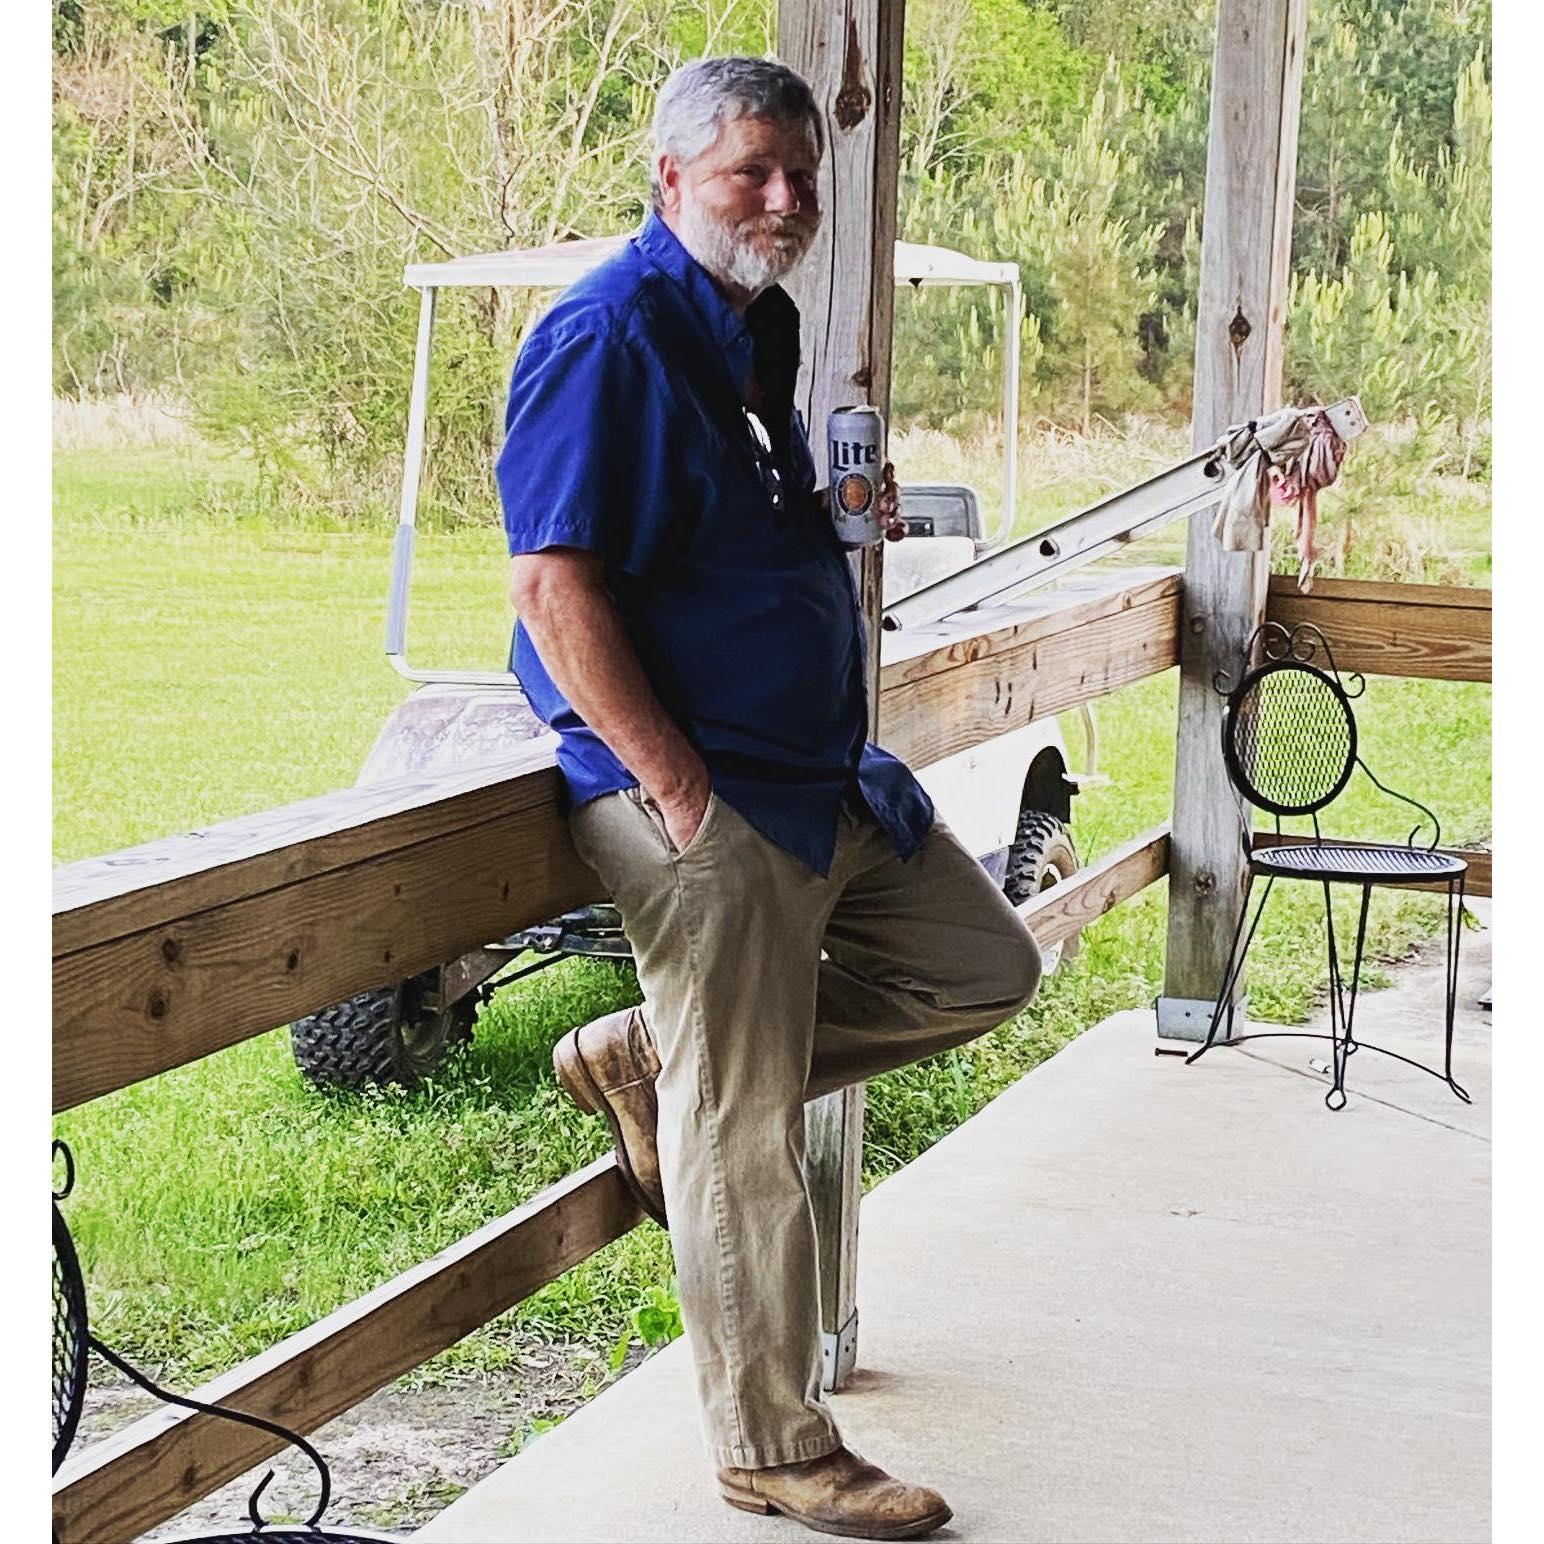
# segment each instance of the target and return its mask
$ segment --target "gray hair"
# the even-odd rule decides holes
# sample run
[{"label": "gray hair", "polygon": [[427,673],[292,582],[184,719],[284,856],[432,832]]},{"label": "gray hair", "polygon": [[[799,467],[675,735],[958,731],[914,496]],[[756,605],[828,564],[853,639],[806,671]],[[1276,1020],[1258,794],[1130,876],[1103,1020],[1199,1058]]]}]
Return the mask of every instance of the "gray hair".
[{"label": "gray hair", "polygon": [[[686,164],[712,147],[725,123],[743,117],[764,118],[783,123],[808,122],[819,154],[825,149],[822,119],[808,83],[794,70],[775,60],[741,56],[696,59],[677,68],[667,79],[658,96],[653,123],[654,155],[669,154]],[[651,203],[659,209],[661,192],[655,172],[651,171]]]}]

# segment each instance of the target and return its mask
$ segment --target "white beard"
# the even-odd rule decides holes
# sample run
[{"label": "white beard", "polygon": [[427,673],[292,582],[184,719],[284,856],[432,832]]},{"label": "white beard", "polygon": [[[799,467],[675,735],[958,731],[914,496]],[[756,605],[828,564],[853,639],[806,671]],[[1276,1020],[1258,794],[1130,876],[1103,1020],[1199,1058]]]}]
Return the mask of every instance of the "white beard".
[{"label": "white beard", "polygon": [[740,237],[736,227],[720,221],[690,201],[682,201],[677,235],[690,255],[717,280],[754,298],[790,272],[807,252],[816,231],[813,223],[803,228],[789,221],[780,226],[785,234],[763,247]]}]

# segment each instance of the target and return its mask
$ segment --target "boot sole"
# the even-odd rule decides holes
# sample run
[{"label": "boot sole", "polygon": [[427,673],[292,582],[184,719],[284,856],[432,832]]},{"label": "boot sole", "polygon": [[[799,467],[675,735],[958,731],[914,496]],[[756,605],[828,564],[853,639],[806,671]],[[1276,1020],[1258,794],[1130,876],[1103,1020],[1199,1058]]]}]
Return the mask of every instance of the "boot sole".
[{"label": "boot sole", "polygon": [[818,1520],[750,1492],[721,1485],[721,1496],[730,1505],[738,1509],[759,1515],[782,1514],[812,1530],[838,1536],[878,1540],[897,1540],[918,1537],[941,1527],[952,1519],[952,1509],[947,1506],[932,1514],[910,1522],[885,1526],[846,1524]]},{"label": "boot sole", "polygon": [[577,1106],[586,1113],[603,1115],[612,1136],[619,1171],[629,1191],[645,1213],[663,1227],[668,1228],[666,1216],[638,1181],[630,1163],[618,1121],[603,1093],[590,1074],[579,1051],[577,1042],[579,1030],[575,1029],[563,1037],[553,1049],[553,1066],[560,1083]]}]

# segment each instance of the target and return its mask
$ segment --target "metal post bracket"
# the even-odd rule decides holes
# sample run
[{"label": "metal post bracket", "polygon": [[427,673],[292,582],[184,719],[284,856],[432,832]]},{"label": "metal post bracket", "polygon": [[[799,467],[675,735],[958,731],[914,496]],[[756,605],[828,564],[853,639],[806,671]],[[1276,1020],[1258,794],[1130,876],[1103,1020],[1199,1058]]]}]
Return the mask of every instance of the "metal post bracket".
[{"label": "metal post bracket", "polygon": [[858,1325],[858,1312],[855,1307],[840,1329],[836,1333],[824,1332],[821,1337],[822,1347],[822,1390],[828,1393],[840,1390],[855,1369]]}]

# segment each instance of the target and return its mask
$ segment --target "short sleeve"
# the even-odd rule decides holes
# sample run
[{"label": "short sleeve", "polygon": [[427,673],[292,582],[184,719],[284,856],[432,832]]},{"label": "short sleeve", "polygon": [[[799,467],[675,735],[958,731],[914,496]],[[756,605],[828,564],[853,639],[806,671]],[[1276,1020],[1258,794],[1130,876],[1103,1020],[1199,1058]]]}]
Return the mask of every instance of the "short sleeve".
[{"label": "short sleeve", "polygon": [[665,462],[669,440],[664,431],[657,373],[648,369],[634,341],[600,324],[590,330],[571,322],[560,332],[534,331],[517,358],[511,381],[504,442],[495,469],[510,554],[533,553],[552,546],[571,546],[594,552],[613,568],[641,575],[660,542],[669,506]]}]

